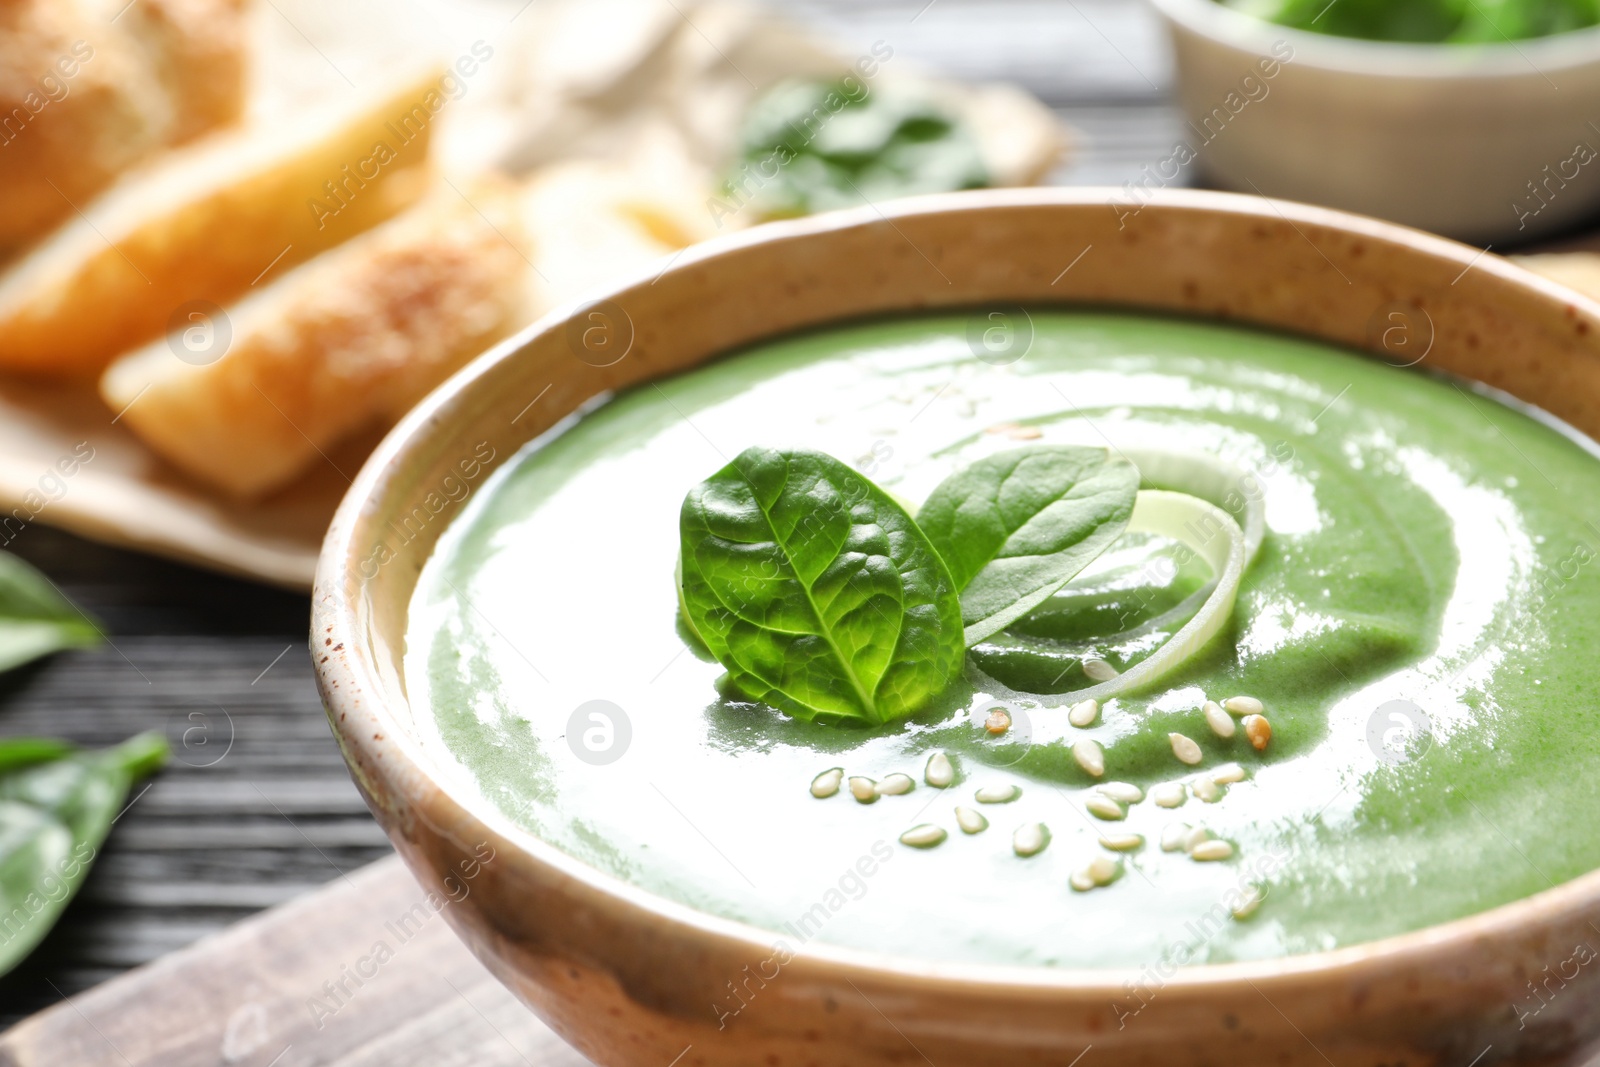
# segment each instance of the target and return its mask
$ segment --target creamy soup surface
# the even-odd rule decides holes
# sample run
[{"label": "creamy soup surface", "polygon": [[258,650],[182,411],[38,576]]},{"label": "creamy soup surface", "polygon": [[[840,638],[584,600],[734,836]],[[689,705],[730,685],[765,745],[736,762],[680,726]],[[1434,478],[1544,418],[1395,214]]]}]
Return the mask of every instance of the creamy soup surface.
[{"label": "creamy soup surface", "polygon": [[[427,742],[476,802],[605,873],[705,912],[757,925],[793,952],[811,941],[941,960],[1070,967],[1216,962],[1309,952],[1400,933],[1518,900],[1599,866],[1600,662],[1594,654],[1600,611],[1600,464],[1588,442],[1467,386],[1305,340],[1204,322],[1034,308],[1025,356],[975,359],[969,314],[859,323],[775,340],[607,401],[535,442],[483,484],[424,568],[410,611],[405,679]],[[1203,563],[1173,567],[1175,543],[1131,534],[1036,612],[969,653],[966,681],[912,720],[872,729],[820,726],[718,695],[719,664],[705,660],[678,622],[674,575],[684,494],[750,445],[821,450],[855,466],[912,509],[948,474],[995,450],[1069,443],[1219,456],[1249,474],[1265,506],[1266,534],[1221,639],[1152,691],[1110,699],[1087,729],[1066,721],[1087,658],[1126,668],[1165,637],[1137,629],[1211,581]],[[1273,734],[1265,750],[1211,732],[1201,705],[1238,694],[1261,700]],[[1106,777],[1147,794],[1111,823],[1090,813],[1097,786],[1069,752],[1085,736],[1105,747]],[[897,771],[916,780],[912,791],[859,804],[847,789],[818,800],[810,783],[831,767],[881,781]],[[1156,805],[1150,790],[1237,762],[1245,778],[1173,808]],[[1162,847],[1178,823],[1202,828],[1232,852],[1208,863]],[[1111,883],[1082,893],[1069,880],[1098,856],[1120,865]],[[1013,832],[1035,822],[1049,828],[1048,847],[1026,858],[1014,849]],[[928,786],[923,771],[932,752],[947,752],[958,773],[950,788]],[[948,831],[936,848],[908,848],[899,836],[925,822]],[[1009,696],[1013,727],[991,736],[983,716]],[[1198,768],[1174,758],[1173,731],[1200,744]],[[978,804],[979,789],[1020,786],[1012,803]],[[988,829],[963,833],[955,807],[980,812]]]}]

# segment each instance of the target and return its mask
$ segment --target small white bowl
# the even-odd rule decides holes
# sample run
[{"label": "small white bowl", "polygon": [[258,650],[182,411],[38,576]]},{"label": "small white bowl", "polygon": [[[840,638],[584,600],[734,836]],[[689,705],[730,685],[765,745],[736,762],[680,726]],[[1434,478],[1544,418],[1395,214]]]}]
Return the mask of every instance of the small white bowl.
[{"label": "small white bowl", "polygon": [[[1196,165],[1222,187],[1374,215],[1476,243],[1510,244],[1555,231],[1600,209],[1600,27],[1532,40],[1486,45],[1401,44],[1336,37],[1277,26],[1208,0],[1151,0],[1168,24],[1175,52],[1179,101],[1189,122],[1183,134]],[[1149,170],[1156,183],[1172,181],[1159,164]]]}]

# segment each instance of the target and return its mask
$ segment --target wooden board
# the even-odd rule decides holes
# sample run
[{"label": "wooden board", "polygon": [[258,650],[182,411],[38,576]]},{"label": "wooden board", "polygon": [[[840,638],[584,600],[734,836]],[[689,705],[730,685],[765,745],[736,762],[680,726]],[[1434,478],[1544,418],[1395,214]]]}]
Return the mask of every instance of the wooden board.
[{"label": "wooden board", "polygon": [[567,1046],[519,1003],[467,952],[396,857],[390,857],[42,1012],[0,1035],[0,1067],[217,1067],[384,1067],[407,1062],[439,1067],[583,1067],[590,1062]]}]

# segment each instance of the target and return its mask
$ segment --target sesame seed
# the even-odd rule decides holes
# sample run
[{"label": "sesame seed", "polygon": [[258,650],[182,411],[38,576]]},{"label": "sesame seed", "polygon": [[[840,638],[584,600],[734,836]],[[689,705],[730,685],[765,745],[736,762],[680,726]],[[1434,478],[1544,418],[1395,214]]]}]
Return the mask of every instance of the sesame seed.
[{"label": "sesame seed", "polygon": [[1214,781],[1211,777],[1202,775],[1191,780],[1189,788],[1195,797],[1205,803],[1214,803],[1221,799],[1224,794],[1223,787]]},{"label": "sesame seed", "polygon": [[1245,733],[1251,744],[1257,751],[1264,751],[1271,739],[1273,731],[1270,722],[1263,716],[1259,714],[1252,714],[1245,717],[1242,722]]},{"label": "sesame seed", "polygon": [[1224,709],[1236,716],[1242,716],[1261,713],[1265,710],[1263,703],[1257,698],[1246,696],[1232,696],[1221,702]]},{"label": "sesame seed", "polygon": [[914,780],[909,776],[902,773],[895,773],[888,776],[876,786],[877,792],[883,796],[903,795],[910,792],[914,787]]},{"label": "sesame seed", "polygon": [[1188,827],[1182,841],[1182,852],[1192,852],[1195,847],[1211,839],[1209,832],[1203,827]]},{"label": "sesame seed", "polygon": [[899,839],[901,843],[911,847],[924,849],[934,847],[942,843],[947,838],[947,833],[943,828],[933,824],[921,824],[903,833]]},{"label": "sesame seed", "polygon": [[954,782],[954,768],[947,754],[943,752],[934,752],[929,758],[926,765],[924,778],[928,785],[938,788],[946,788]]},{"label": "sesame seed", "polygon": [[861,777],[851,777],[848,782],[851,793],[857,801],[863,804],[869,804],[875,802],[879,796],[875,782],[871,778]]},{"label": "sesame seed", "polygon": [[955,810],[955,814],[959,828],[968,835],[977,834],[988,828],[989,824],[987,818],[980,813],[967,807],[957,806]]},{"label": "sesame seed", "polygon": [[1232,784],[1242,781],[1246,778],[1246,772],[1240,764],[1231,762],[1219,766],[1212,771],[1211,776],[1212,780],[1220,785]]},{"label": "sesame seed", "polygon": [[1104,856],[1097,856],[1084,869],[1098,887],[1108,885],[1122,872],[1122,860]]},{"label": "sesame seed", "polygon": [[1103,682],[1112,680],[1119,676],[1119,672],[1108,663],[1101,659],[1095,658],[1087,658],[1082,663],[1082,668],[1086,676],[1097,682]]},{"label": "sesame seed", "polygon": [[1198,744],[1181,733],[1169,733],[1169,739],[1174,755],[1182,762],[1188,765],[1197,765],[1203,760],[1203,754]]},{"label": "sesame seed", "polygon": [[838,793],[840,788],[843,776],[843,769],[835,767],[825,771],[815,777],[812,782],[810,788],[811,795],[817,798],[828,798]]},{"label": "sesame seed", "polygon": [[1021,795],[1021,788],[1013,784],[986,786],[977,790],[974,798],[981,804],[1000,804],[1012,802]]},{"label": "sesame seed", "polygon": [[1246,890],[1242,900],[1232,909],[1232,915],[1237,920],[1243,920],[1248,918],[1257,911],[1263,899],[1263,895],[1259,887],[1251,886]]},{"label": "sesame seed", "polygon": [[1150,794],[1156,805],[1163,808],[1174,808],[1182,806],[1186,802],[1187,792],[1182,782],[1168,782],[1153,787]]},{"label": "sesame seed", "polygon": [[1098,777],[1103,776],[1105,769],[1104,753],[1101,746],[1095,741],[1088,738],[1084,738],[1077,741],[1072,747],[1072,753],[1080,767],[1091,776]]},{"label": "sesame seed", "polygon": [[1097,700],[1089,699],[1073,704],[1068,713],[1069,723],[1075,727],[1086,728],[1094,723],[1099,714],[1099,704]]},{"label": "sesame seed", "polygon": [[1175,852],[1184,850],[1185,844],[1192,828],[1188,824],[1180,823],[1173,823],[1166,826],[1163,830],[1160,842],[1161,850],[1167,852]]},{"label": "sesame seed", "polygon": [[1202,708],[1207,723],[1215,734],[1224,739],[1230,739],[1235,735],[1236,726],[1231,716],[1217,703],[1213,701],[1206,701]]},{"label": "sesame seed", "polygon": [[1097,791],[1122,804],[1135,804],[1141,801],[1144,796],[1143,790],[1139,787],[1130,783],[1120,782],[1107,782],[1096,787]]},{"label": "sesame seed", "polygon": [[1030,823],[1019,827],[1013,834],[1013,849],[1019,857],[1030,857],[1044,850],[1049,844],[1051,836],[1047,827],[1041,823]]},{"label": "sesame seed", "polygon": [[1229,842],[1221,840],[1207,840],[1198,843],[1189,850],[1190,857],[1197,861],[1206,862],[1220,861],[1230,858],[1234,851],[1232,846]]},{"label": "sesame seed", "polygon": [[1120,821],[1126,817],[1125,809],[1111,798],[1100,795],[1091,795],[1085,802],[1085,806],[1089,813],[1103,820],[1110,821]]},{"label": "sesame seed", "polygon": [[1127,852],[1139,849],[1145,842],[1141,834],[1126,834],[1101,836],[1098,841],[1103,848],[1118,852]]},{"label": "sesame seed", "polygon": [[997,736],[1004,734],[1009,730],[1012,722],[1010,715],[1003,708],[994,708],[988,712],[985,721],[985,729],[989,734]]},{"label": "sesame seed", "polygon": [[1073,890],[1080,892],[1087,892],[1097,887],[1091,874],[1085,869],[1074,872],[1069,879],[1069,884]]}]

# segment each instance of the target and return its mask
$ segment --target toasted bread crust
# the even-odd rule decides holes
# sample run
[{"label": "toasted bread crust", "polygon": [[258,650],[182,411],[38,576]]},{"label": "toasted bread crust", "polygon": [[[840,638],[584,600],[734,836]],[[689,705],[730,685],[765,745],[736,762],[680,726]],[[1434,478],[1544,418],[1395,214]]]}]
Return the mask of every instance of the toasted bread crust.
[{"label": "toasted bread crust", "polygon": [[178,307],[198,299],[222,305],[240,295],[270,269],[276,274],[386,219],[416,200],[423,190],[431,123],[420,118],[401,129],[413,112],[432,117],[420,101],[437,91],[437,72],[429,71],[372,100],[289,127],[241,128],[213,135],[124,178],[84,212],[0,275],[0,370],[59,380],[94,376],[119,354],[164,332]]},{"label": "toasted bread crust", "polygon": [[87,0],[10,0],[0,4],[0,204],[0,253],[21,247],[48,232],[127,170],[161,150],[238,119],[245,105],[246,0],[142,0],[119,16]]},{"label": "toasted bread crust", "polygon": [[446,187],[412,210],[295,271],[229,312],[233,336],[224,356],[200,367],[178,359],[165,338],[113,364],[101,381],[102,397],[147,444],[183,471],[236,497],[258,496],[288,483],[341,439],[374,425],[391,423],[448,374],[521,323],[527,266],[513,196],[495,183],[461,193]]},{"label": "toasted bread crust", "polygon": [[137,5],[127,8],[116,21],[129,23],[129,32],[140,37],[171,100],[175,101],[171,144],[180,144],[242,117],[246,107],[249,48],[248,0],[140,0]]}]

